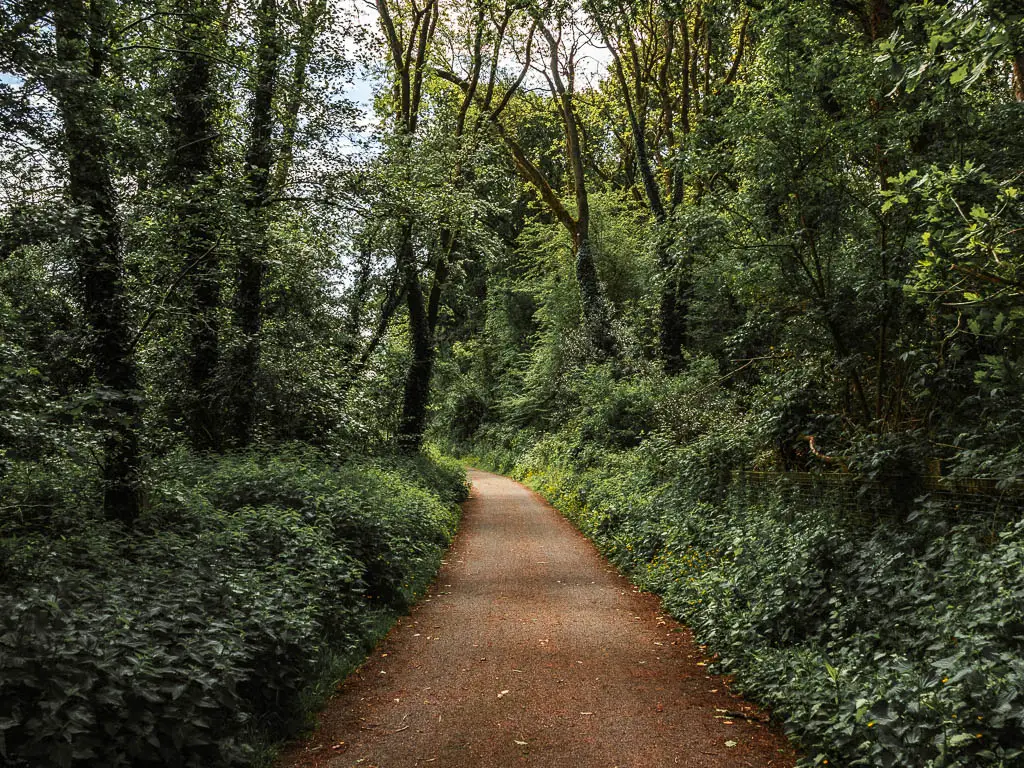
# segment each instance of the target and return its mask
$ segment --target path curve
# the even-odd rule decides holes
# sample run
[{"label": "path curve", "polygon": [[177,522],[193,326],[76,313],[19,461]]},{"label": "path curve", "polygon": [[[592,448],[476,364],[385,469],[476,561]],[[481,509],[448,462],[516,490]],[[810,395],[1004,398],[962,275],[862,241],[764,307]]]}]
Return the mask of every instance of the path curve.
[{"label": "path curve", "polygon": [[707,675],[702,655],[686,630],[661,614],[657,598],[640,593],[611,567],[576,529],[534,493],[505,477],[471,470],[473,493],[465,505],[461,529],[429,595],[393,629],[362,667],[348,679],[320,717],[320,726],[308,740],[290,746],[277,765],[281,768],[449,768],[495,768],[519,765],[540,768],[662,768],[789,768],[795,761],[783,735],[761,723],[759,711],[728,692],[724,679]]}]

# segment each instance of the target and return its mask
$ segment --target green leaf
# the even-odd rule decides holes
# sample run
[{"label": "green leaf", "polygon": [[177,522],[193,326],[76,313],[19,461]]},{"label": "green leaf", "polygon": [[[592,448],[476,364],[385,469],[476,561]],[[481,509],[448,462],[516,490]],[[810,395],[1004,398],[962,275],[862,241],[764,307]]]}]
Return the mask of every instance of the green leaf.
[{"label": "green leaf", "polygon": [[974,735],[963,733],[958,733],[949,738],[946,743],[953,747],[960,747],[975,740]]}]

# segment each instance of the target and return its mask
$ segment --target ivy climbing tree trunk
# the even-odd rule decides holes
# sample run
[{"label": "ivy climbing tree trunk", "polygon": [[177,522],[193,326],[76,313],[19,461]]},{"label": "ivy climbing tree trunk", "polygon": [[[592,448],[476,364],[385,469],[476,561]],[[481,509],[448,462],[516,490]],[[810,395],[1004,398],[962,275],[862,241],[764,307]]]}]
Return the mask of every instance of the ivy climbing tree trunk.
[{"label": "ivy climbing tree trunk", "polygon": [[226,438],[235,447],[246,447],[252,442],[256,423],[262,323],[263,319],[262,296],[268,241],[267,205],[270,197],[272,168],[274,161],[274,103],[280,59],[281,41],[277,0],[261,0],[256,15],[257,49],[255,79],[250,107],[250,135],[244,161],[245,185],[243,198],[248,230],[239,247],[234,308],[234,317],[240,340],[231,365]]},{"label": "ivy climbing tree trunk", "polygon": [[64,129],[64,148],[68,169],[67,194],[71,208],[71,239],[83,313],[88,324],[90,357],[100,390],[101,418],[104,435],[103,485],[105,514],[130,525],[139,515],[140,425],[140,395],[125,291],[122,258],[122,234],[117,211],[108,144],[113,128],[102,81],[112,20],[108,3],[103,0],[59,0],[53,8],[57,61],[53,84]]},{"label": "ivy climbing tree trunk", "polygon": [[411,224],[406,224],[401,235],[400,263],[404,278],[409,329],[411,358],[405,381],[402,411],[399,426],[399,439],[402,447],[411,450],[419,449],[425,427],[435,352],[428,314],[413,250],[413,236]]},{"label": "ivy climbing tree trunk", "polygon": [[187,375],[189,387],[187,431],[193,447],[199,451],[220,449],[222,436],[221,414],[214,382],[220,359],[219,313],[221,300],[221,262],[215,217],[217,207],[209,202],[215,193],[212,188],[218,133],[216,114],[220,105],[213,57],[223,46],[223,27],[218,23],[221,13],[219,0],[181,0],[178,10],[182,20],[176,44],[178,56],[171,73],[172,112],[168,119],[169,139],[168,179],[175,191],[175,211],[179,229],[177,246],[181,256],[182,270],[188,270],[191,286],[187,319],[190,348]]},{"label": "ivy climbing tree trunk", "polygon": [[[404,385],[402,409],[398,429],[398,441],[401,449],[413,451],[419,449],[425,427],[435,353],[432,331],[415,252],[415,223],[410,213],[400,225],[395,255],[396,269],[403,284],[408,320],[411,358]],[[430,0],[421,8],[414,2],[407,19],[396,19],[387,0],[377,0],[376,7],[388,47],[392,68],[393,121],[398,144],[402,151],[410,151],[418,123],[427,56],[437,23],[439,9],[435,0]]]}]

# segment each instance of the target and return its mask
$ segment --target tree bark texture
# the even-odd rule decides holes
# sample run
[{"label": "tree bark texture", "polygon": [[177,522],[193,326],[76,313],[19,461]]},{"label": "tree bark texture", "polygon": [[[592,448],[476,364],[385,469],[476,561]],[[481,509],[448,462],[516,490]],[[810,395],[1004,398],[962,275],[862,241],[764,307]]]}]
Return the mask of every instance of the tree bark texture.
[{"label": "tree bark texture", "polygon": [[402,412],[399,427],[399,445],[408,450],[418,450],[426,424],[427,410],[434,358],[433,336],[415,259],[412,226],[408,223],[401,232],[397,261],[404,276],[411,350],[411,360],[405,383]]},{"label": "tree bark texture", "polygon": [[72,209],[71,237],[83,312],[89,327],[89,346],[95,377],[102,391],[101,423],[104,431],[103,500],[106,515],[130,525],[139,515],[139,474],[141,455],[139,443],[140,399],[123,275],[121,232],[110,165],[108,139],[112,133],[112,122],[104,103],[101,81],[109,20],[103,0],[60,0],[54,7],[58,68],[53,85],[64,127],[64,145],[69,175],[67,193]]},{"label": "tree bark texture", "polygon": [[240,338],[231,369],[228,402],[227,440],[235,447],[244,448],[252,443],[256,422],[262,322],[262,291],[265,274],[268,224],[266,211],[270,190],[271,171],[274,159],[273,129],[274,125],[274,104],[280,55],[280,38],[277,0],[260,0],[257,15],[258,48],[256,73],[250,109],[250,136],[244,162],[245,178],[244,206],[247,214],[249,231],[242,241],[238,256],[234,313],[236,327]]},{"label": "tree bark texture", "polygon": [[194,449],[200,451],[220,449],[222,436],[222,418],[214,379],[220,362],[219,312],[221,300],[220,258],[214,206],[209,203],[217,142],[216,113],[220,105],[211,53],[221,47],[222,29],[217,22],[221,13],[218,0],[182,0],[179,7],[183,20],[176,47],[180,53],[172,74],[173,110],[168,120],[170,147],[168,167],[169,180],[178,191],[179,251],[184,269],[189,269],[191,288],[187,316],[190,350],[187,364],[188,400],[187,433]]}]

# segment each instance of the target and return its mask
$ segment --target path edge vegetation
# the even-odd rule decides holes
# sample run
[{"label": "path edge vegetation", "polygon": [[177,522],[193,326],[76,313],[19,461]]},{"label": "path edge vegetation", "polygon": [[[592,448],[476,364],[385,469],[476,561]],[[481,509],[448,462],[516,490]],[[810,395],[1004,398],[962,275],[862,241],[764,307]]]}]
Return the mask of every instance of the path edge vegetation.
[{"label": "path edge vegetation", "polygon": [[[798,734],[812,764],[983,768],[1018,765],[1024,706],[1024,561],[1021,526],[962,525],[904,488],[896,525],[860,530],[829,504],[745,503],[728,482],[733,470],[1019,483],[1024,474],[1024,9],[1019,1],[815,0],[376,0],[361,19],[324,0],[4,0],[0,12],[0,760],[22,766],[229,765],[253,761],[251,728],[286,730],[277,714],[296,710],[320,649],[361,634],[368,596],[396,606],[448,534],[447,516],[430,495],[456,477],[416,458],[425,438],[462,440],[546,488],[618,563],[652,586]],[[600,39],[612,57],[605,75],[588,76],[587,45]],[[370,71],[377,80],[363,111],[348,86]],[[214,729],[205,711],[231,714]]]},{"label": "path edge vegetation", "polygon": [[777,491],[754,503],[730,474],[711,471],[716,457],[693,458],[706,446],[701,442],[686,459],[637,450],[583,458],[566,431],[504,443],[481,441],[449,447],[469,465],[511,476],[542,495],[637,586],[662,598],[665,610],[693,630],[695,638],[715,660],[710,670],[732,676],[732,688],[770,711],[800,751],[799,766],[1016,766],[1024,757],[1018,736],[1024,723],[1024,669],[1019,652],[1021,633],[1016,607],[1024,593],[1024,522],[979,521],[950,525],[940,522],[934,502],[923,501],[912,527],[894,520],[871,530],[843,518],[841,509],[813,508],[786,499]]},{"label": "path edge vegetation", "polygon": [[325,452],[297,444],[204,460],[179,450],[151,470],[147,508],[131,530],[69,506],[52,510],[49,523],[62,531],[28,530],[0,539],[5,589],[0,599],[0,757],[10,766],[197,766],[270,765],[279,741],[307,727],[340,680],[357,667],[391,626],[428,588],[455,533],[468,489],[463,466],[430,450],[416,455],[338,459]]}]

